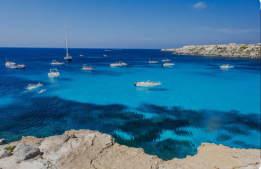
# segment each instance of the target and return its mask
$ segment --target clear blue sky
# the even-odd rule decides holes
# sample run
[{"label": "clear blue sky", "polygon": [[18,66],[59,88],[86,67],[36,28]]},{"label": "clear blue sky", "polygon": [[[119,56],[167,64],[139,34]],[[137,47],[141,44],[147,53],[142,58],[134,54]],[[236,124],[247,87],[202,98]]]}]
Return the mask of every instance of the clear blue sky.
[{"label": "clear blue sky", "polygon": [[65,47],[64,22],[66,19],[67,25],[68,39],[69,47],[74,48],[170,48],[182,47],[184,45],[216,44],[227,43],[259,43],[260,39],[260,2],[257,0],[207,0],[203,1],[193,0],[109,0],[41,0],[0,0],[0,47]]}]

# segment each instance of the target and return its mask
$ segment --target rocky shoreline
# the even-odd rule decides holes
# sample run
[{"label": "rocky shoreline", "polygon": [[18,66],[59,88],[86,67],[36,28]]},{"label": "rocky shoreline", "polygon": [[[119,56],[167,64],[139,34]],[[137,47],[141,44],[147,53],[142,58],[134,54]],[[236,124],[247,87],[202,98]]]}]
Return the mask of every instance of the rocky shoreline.
[{"label": "rocky shoreline", "polygon": [[30,136],[24,137],[19,141],[10,143],[0,140],[0,169],[82,169],[86,168],[95,169],[126,169],[132,168],[147,169],[209,169],[224,169],[222,168],[231,169],[241,169],[245,168],[252,169],[258,169],[260,165],[260,150],[254,149],[239,149],[231,148],[221,145],[205,143],[198,147],[198,153],[193,156],[188,156],[183,159],[173,159],[168,161],[164,161],[156,156],[148,155],[140,148],[133,148],[117,144],[111,136],[107,134],[103,134],[97,131],[85,130],[71,130],[66,132],[62,135],[58,135],[45,138],[38,138]]},{"label": "rocky shoreline", "polygon": [[174,53],[172,54],[183,55],[188,55],[207,56],[211,56],[226,57],[230,57],[249,58],[261,58],[261,44],[239,44],[231,43],[229,44],[207,45],[200,45],[184,46],[183,48],[173,49],[163,49],[160,51],[170,51]]}]

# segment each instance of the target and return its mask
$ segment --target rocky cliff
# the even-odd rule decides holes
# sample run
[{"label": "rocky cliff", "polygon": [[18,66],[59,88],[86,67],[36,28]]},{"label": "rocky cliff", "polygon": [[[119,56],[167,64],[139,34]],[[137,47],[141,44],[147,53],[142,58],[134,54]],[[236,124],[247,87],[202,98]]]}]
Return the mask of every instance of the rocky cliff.
[{"label": "rocky cliff", "polygon": [[160,51],[173,51],[173,54],[186,55],[192,55],[207,56],[211,56],[230,57],[234,57],[253,58],[261,58],[261,44],[240,44],[230,43],[230,44],[210,45],[200,45],[184,46],[183,48],[175,49],[163,49]]},{"label": "rocky cliff", "polygon": [[5,169],[87,169],[161,169],[223,169],[241,169],[245,168],[252,169],[258,169],[260,165],[260,150],[252,149],[240,149],[230,148],[222,145],[208,144],[202,144],[198,149],[197,155],[193,156],[188,156],[183,159],[175,159],[168,161],[164,161],[155,156],[149,155],[144,153],[143,149],[139,148],[132,148],[117,144],[110,135],[99,133],[98,131],[82,130],[70,130],[61,135],[44,138],[24,137],[19,141],[6,144],[2,142],[0,146],[0,168]]}]

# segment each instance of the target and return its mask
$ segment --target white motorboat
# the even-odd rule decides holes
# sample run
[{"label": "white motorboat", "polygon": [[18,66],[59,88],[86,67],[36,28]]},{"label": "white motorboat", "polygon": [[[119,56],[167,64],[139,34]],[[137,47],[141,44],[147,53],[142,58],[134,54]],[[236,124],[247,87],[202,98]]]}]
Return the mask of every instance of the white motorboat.
[{"label": "white motorboat", "polygon": [[172,63],[167,62],[167,63],[162,64],[162,66],[172,66],[176,64]]},{"label": "white motorboat", "polygon": [[95,69],[91,66],[88,67],[86,64],[84,64],[82,70],[93,70]]},{"label": "white motorboat", "polygon": [[42,93],[46,91],[46,89],[43,89],[37,92],[40,93],[38,94]]},{"label": "white motorboat", "polygon": [[16,63],[10,60],[7,60],[7,57],[6,60],[5,66],[8,67],[14,66]]},{"label": "white motorboat", "polygon": [[168,59],[165,59],[161,61],[166,62],[172,61]]},{"label": "white motorboat", "polygon": [[225,64],[221,66],[218,66],[222,69],[225,69],[234,68],[234,66],[230,66],[229,64]]},{"label": "white motorboat", "polygon": [[152,64],[158,64],[158,61],[153,61],[149,60],[149,63]]},{"label": "white motorboat", "polygon": [[50,69],[50,73],[48,73],[48,76],[51,77],[59,77],[60,74],[56,68],[54,69]]},{"label": "white motorboat", "polygon": [[9,66],[11,67],[9,68],[16,69],[25,69],[25,65],[24,64],[20,64],[16,66],[16,65]]},{"label": "white motorboat", "polygon": [[72,61],[72,57],[68,54],[68,49],[67,40],[67,36],[66,25],[66,21],[65,24],[65,29],[66,43],[66,57],[63,58],[66,60],[68,61],[66,62],[71,62]]},{"label": "white motorboat", "polygon": [[61,65],[65,63],[63,62],[59,62],[55,60],[53,60],[51,64],[56,65]]},{"label": "white motorboat", "polygon": [[120,63],[116,62],[109,65],[112,67],[116,67],[127,66],[127,64],[121,61],[118,62]]},{"label": "white motorboat", "polygon": [[37,88],[41,86],[42,86],[44,85],[39,82],[38,84],[29,84],[26,88],[26,89],[31,90]]},{"label": "white motorboat", "polygon": [[102,56],[107,57],[107,55],[105,54]]},{"label": "white motorboat", "polygon": [[146,82],[134,82],[134,86],[141,87],[152,87],[157,86],[162,84],[159,82],[150,82],[149,80]]}]

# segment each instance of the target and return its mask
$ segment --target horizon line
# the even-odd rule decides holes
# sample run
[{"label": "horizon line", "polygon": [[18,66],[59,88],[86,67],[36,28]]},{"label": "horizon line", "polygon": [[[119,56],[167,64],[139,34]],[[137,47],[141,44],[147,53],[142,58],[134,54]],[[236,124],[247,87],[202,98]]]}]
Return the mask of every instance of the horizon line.
[{"label": "horizon line", "polygon": [[[142,49],[140,50],[144,49],[148,49],[155,50],[164,49],[162,48],[80,48],[82,47],[78,48],[76,47],[72,47],[67,49]],[[1,48],[46,48],[61,49],[65,49],[65,47],[0,47]]]}]

